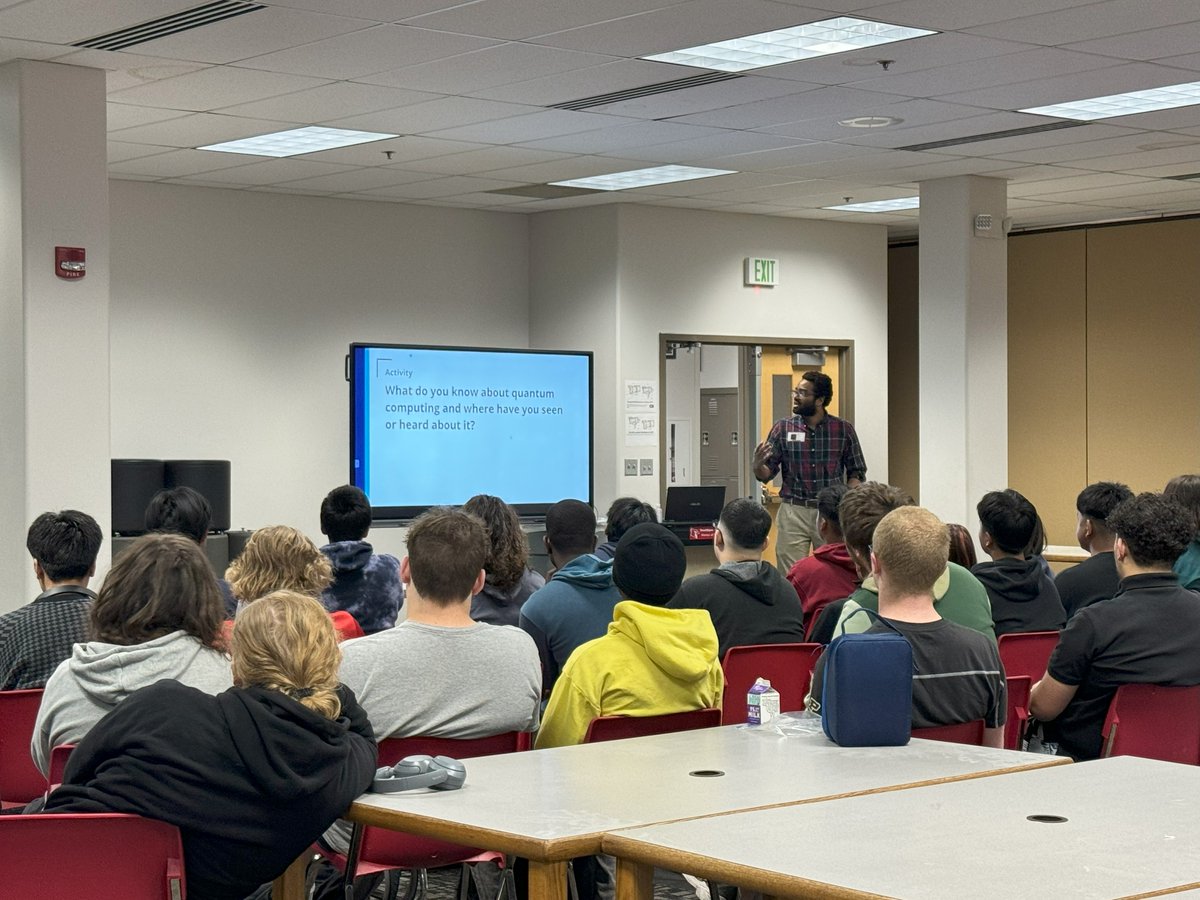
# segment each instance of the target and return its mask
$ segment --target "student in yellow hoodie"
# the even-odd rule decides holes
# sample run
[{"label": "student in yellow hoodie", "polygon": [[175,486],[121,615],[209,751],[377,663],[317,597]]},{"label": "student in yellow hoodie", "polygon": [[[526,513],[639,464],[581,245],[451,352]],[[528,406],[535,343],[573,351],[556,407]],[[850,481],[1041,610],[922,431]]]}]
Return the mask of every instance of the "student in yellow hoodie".
[{"label": "student in yellow hoodie", "polygon": [[719,641],[707,610],[663,608],[678,590],[687,566],[682,542],[662,525],[644,522],[627,531],[616,547],[612,580],[625,599],[617,605],[606,635],[583,644],[571,654],[551,694],[536,742],[537,749],[581,743],[591,719],[611,715],[647,716],[721,705],[723,675],[717,654]]}]

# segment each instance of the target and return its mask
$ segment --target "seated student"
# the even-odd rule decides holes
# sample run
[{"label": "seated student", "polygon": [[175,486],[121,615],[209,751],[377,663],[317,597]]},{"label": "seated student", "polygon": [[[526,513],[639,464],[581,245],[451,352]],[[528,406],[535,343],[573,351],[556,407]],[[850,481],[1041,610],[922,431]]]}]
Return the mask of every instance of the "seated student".
[{"label": "seated student", "polygon": [[978,564],[970,570],[988,591],[996,636],[1010,633],[1059,630],[1065,622],[1066,616],[1056,588],[1040,557],[1026,554],[1025,549],[1038,534],[1038,518],[1034,505],[1014,489],[986,493],[976,506],[981,525],[979,542],[990,560]]},{"label": "seated student", "polygon": [[[948,559],[949,537],[946,527],[934,514],[920,507],[904,506],[885,515],[874,531],[869,569],[878,589],[878,613],[887,623],[877,622],[862,611],[856,617],[869,620],[871,632],[897,631],[907,639],[913,652],[912,727],[919,728],[956,724],[984,719],[986,745],[1001,748],[1007,703],[1005,677],[995,642],[977,631],[941,618],[933,600],[933,583],[943,575]],[[819,713],[825,657],[817,659],[808,706],[811,711]]]},{"label": "seated student", "polygon": [[87,587],[95,571],[96,558],[102,541],[101,529],[92,517],[74,510],[39,514],[28,530],[26,546],[33,559],[33,567],[41,592],[30,604],[0,616],[0,691],[41,688],[62,661],[70,656],[73,644],[85,641],[87,617],[95,594]]},{"label": "seated student", "polygon": [[167,678],[214,695],[232,685],[229,657],[219,647],[224,609],[209,563],[196,543],[178,534],[152,534],[137,538],[116,560],[89,612],[89,642],[74,645],[71,656],[61,663],[47,682],[30,743],[33,760],[41,772],[48,772],[50,752],[57,744],[78,743],[98,722],[138,689]]},{"label": "seated student", "polygon": [[1200,590],[1200,475],[1180,475],[1169,481],[1163,494],[1183,506],[1191,515],[1194,525],[1193,537],[1174,565],[1174,570],[1179,576],[1180,584],[1185,588],[1191,590]]},{"label": "seated student", "polygon": [[[145,510],[144,521],[147,532],[183,534],[203,548],[206,542],[211,522],[211,506],[204,496],[190,487],[182,486],[163,490],[156,493]],[[214,575],[228,616],[232,617],[236,611],[237,601],[227,580]]]},{"label": "seated student", "polygon": [[1084,488],[1077,497],[1077,539],[1081,548],[1089,553],[1088,559],[1059,573],[1054,580],[1068,620],[1081,609],[1101,600],[1110,599],[1118,591],[1118,579],[1113,552],[1114,535],[1107,524],[1107,517],[1120,502],[1133,496],[1127,485],[1111,482],[1098,482]]},{"label": "seated student", "polygon": [[[332,565],[307,536],[290,526],[277,525],[258,529],[251,535],[242,552],[228,567],[226,575],[237,598],[239,610],[259,598],[277,590],[291,591],[318,599],[333,581]],[[329,614],[341,639],[363,636],[364,632],[353,616],[341,609]],[[226,625],[226,635],[232,626]]]},{"label": "seated student", "polygon": [[[519,628],[475,623],[470,616],[471,599],[485,581],[484,563],[490,549],[483,523],[460,509],[434,508],[418,517],[410,527],[406,539],[408,554],[401,564],[401,576],[407,586],[408,617],[394,628],[343,644],[342,681],[356,693],[379,738],[421,736],[476,738],[514,731],[532,731],[538,726],[542,678],[537,651],[530,637]],[[327,844],[343,853],[348,844],[350,828],[341,823],[324,838]]]},{"label": "seated student", "polygon": [[[870,549],[875,529],[884,516],[896,508],[915,505],[913,499],[902,489],[876,482],[868,482],[849,489],[839,507],[839,515],[848,548],[863,579],[862,584],[844,603],[831,603],[821,615],[809,639],[825,644],[844,631],[851,633],[865,631],[870,624],[867,616],[860,615],[848,618],[859,606],[875,611],[878,607],[877,588],[870,571]],[[939,616],[978,631],[995,640],[995,636],[987,592],[976,578],[966,569],[949,562],[933,585],[934,602]]]},{"label": "seated student", "polygon": [[1101,751],[1101,730],[1111,700],[1120,684],[1200,685],[1200,596],[1182,587],[1172,566],[1194,535],[1194,522],[1186,509],[1163,495],[1144,493],[1120,503],[1107,517],[1107,525],[1114,534],[1114,558],[1120,581],[1116,595],[1079,610],[1063,630],[1048,663],[1047,674],[1032,688],[1030,714],[1041,721],[1056,721],[1059,738],[1059,754],[1082,760],[1098,758]]},{"label": "seated student", "polygon": [[617,604],[607,634],[580,646],[568,660],[550,696],[536,743],[537,748],[581,744],[592,719],[610,715],[655,715],[720,705],[724,678],[717,655],[718,640],[710,616],[705,610],[664,608],[680,587],[687,563],[681,540],[657,523],[642,523],[631,528],[619,541],[613,563],[613,580],[625,600]]},{"label": "seated student", "polygon": [[820,613],[831,602],[848,597],[857,587],[859,580],[857,569],[845,544],[838,514],[838,506],[849,487],[845,483],[837,482],[821,489],[817,496],[817,533],[822,543],[808,556],[797,561],[787,573],[787,579],[793,586],[801,602],[806,632],[811,632]]},{"label": "seated student", "polygon": [[521,608],[519,626],[529,634],[537,647],[542,666],[543,693],[548,694],[552,689],[564,665],[574,650],[582,644],[605,634],[613,617],[613,609],[621,599],[620,592],[613,584],[611,559],[603,560],[592,553],[596,548],[596,518],[592,507],[578,500],[566,499],[552,505],[546,514],[544,543],[555,572],[544,587],[535,592]]},{"label": "seated student", "polygon": [[486,574],[485,583],[472,599],[471,618],[476,622],[500,625],[517,625],[521,608],[530,595],[545,584],[544,576],[528,567],[529,550],[527,537],[522,529],[519,516],[513,508],[498,497],[480,494],[470,498],[463,506],[464,511],[475,516],[483,522],[489,539],[489,551],[484,567]]},{"label": "seated student", "polygon": [[255,601],[238,615],[231,644],[234,686],[215,696],[167,679],[137,691],[94,728],[70,756],[62,786],[50,795],[44,811],[56,813],[127,812],[177,825],[182,835],[188,895],[199,900],[239,900],[281,874],[371,782],[376,766],[377,749],[369,722],[350,691],[338,685],[339,645],[327,614],[317,600],[282,590]]},{"label": "seated student", "polygon": [[624,533],[634,526],[645,522],[656,523],[658,519],[654,509],[650,504],[633,497],[621,497],[613,501],[606,514],[605,541],[595,549],[595,555],[602,560],[612,560],[617,544]]},{"label": "seated student", "polygon": [[974,567],[978,562],[976,554],[974,540],[967,528],[963,525],[949,522],[947,526],[950,537],[950,544],[949,561],[968,569]]},{"label": "seated student", "polygon": [[713,540],[713,549],[719,565],[710,572],[685,580],[673,599],[666,604],[668,609],[696,609],[708,611],[718,637],[718,656],[722,660],[730,647],[758,644],[800,642],[804,640],[803,614],[794,590],[774,565],[761,560],[773,520],[761,503],[745,498],[738,498],[726,504],[721,513]]},{"label": "seated student", "polygon": [[331,541],[319,550],[329,559],[333,570],[333,581],[322,593],[320,599],[329,612],[344,611],[354,618],[366,634],[393,627],[404,599],[399,573],[399,559],[389,554],[377,554],[366,540],[371,524],[371,505],[363,490],[350,485],[345,485],[331,490],[321,504],[320,515],[321,531]]}]

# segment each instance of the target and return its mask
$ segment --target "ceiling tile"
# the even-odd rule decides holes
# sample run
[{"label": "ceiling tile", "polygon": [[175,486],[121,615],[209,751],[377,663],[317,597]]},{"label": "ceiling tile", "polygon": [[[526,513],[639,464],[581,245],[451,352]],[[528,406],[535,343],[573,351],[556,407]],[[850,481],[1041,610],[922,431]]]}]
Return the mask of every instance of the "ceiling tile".
[{"label": "ceiling tile", "polygon": [[106,106],[108,131],[113,132],[121,129],[189,116],[190,114],[182,111],[135,106],[109,102]]},{"label": "ceiling tile", "polygon": [[253,185],[269,185],[298,180],[307,177],[312,177],[354,171],[351,167],[320,162],[309,159],[281,158],[261,161],[218,171],[207,172],[202,177],[211,183],[248,186]]},{"label": "ceiling tile", "polygon": [[189,149],[182,149],[116,163],[109,166],[109,172],[163,178],[185,176],[250,164],[256,162],[255,157]]},{"label": "ceiling tile", "polygon": [[[625,100],[594,107],[595,111],[647,119],[681,119],[686,124],[709,125],[716,127],[747,127],[736,123],[740,120],[735,111],[743,106],[782,97],[797,98],[804,94],[826,89],[798,83],[747,76],[742,78]],[[712,112],[707,118],[696,114]],[[721,111],[728,111],[729,115],[723,115]],[[786,106],[788,101],[780,101]]]},{"label": "ceiling tile", "polygon": [[60,45],[0,37],[0,64],[17,59],[44,60],[62,57],[64,48]]},{"label": "ceiling tile", "polygon": [[[1141,3],[1133,3],[1128,0],[1106,0],[1106,2],[1093,3],[971,28],[972,33],[1004,39],[1051,46],[1060,45],[1137,31],[1146,28],[1150,7]],[[1153,25],[1168,25],[1194,21],[1198,18],[1195,0],[1154,0],[1152,7]]]},{"label": "ceiling tile", "polygon": [[186,10],[196,5],[196,0],[87,0],[70,3],[66,9],[62,0],[30,0],[0,10],[0,36],[59,44],[69,44]]},{"label": "ceiling tile", "polygon": [[589,0],[585,3],[565,3],[560,0],[476,0],[478,1],[403,20],[407,23],[445,31],[512,40],[520,40],[589,25],[598,21],[612,20],[643,13],[651,9],[672,6],[679,0]]},{"label": "ceiling tile", "polygon": [[1200,20],[1089,41],[1070,44],[1066,48],[1086,53],[1135,60],[1160,60],[1166,57],[1193,53],[1200,44]]},{"label": "ceiling tile", "polygon": [[219,66],[111,93],[108,99],[121,103],[198,111],[206,111],[319,86],[323,81],[292,75]]},{"label": "ceiling tile", "polygon": [[406,168],[417,171],[445,175],[468,175],[486,173],[496,170],[554,161],[568,158],[568,154],[504,146],[432,157],[406,162]]},{"label": "ceiling tile", "polygon": [[941,100],[992,109],[1013,110],[1162,86],[1180,82],[1181,71],[1146,63],[1128,63],[1095,70],[1045,78],[1034,81],[937,95]]},{"label": "ceiling tile", "polygon": [[363,115],[331,120],[336,127],[402,134],[418,134],[465,125],[495,120],[537,112],[537,108],[464,97],[446,97],[393,110],[383,110]]},{"label": "ceiling tile", "polygon": [[435,94],[343,81],[323,85],[268,99],[223,108],[219,111],[226,114],[309,124],[318,124],[352,115],[364,114],[386,109],[393,109],[441,98]]},{"label": "ceiling tile", "polygon": [[[404,0],[402,9],[396,0],[337,0],[337,11],[340,15],[383,23],[397,22],[399,18],[451,7],[460,4],[464,0]],[[330,0],[271,0],[271,5],[322,12],[329,12]]]},{"label": "ceiling tile", "polygon": [[1057,10],[1061,10],[1093,4],[1097,0],[1006,0],[1002,3],[992,2],[962,2],[958,0],[899,0],[899,2],[872,4],[864,9],[870,14],[865,17],[896,24],[945,30],[960,30],[976,26]]},{"label": "ceiling tile", "polygon": [[110,140],[107,144],[107,157],[109,163],[119,162],[172,151],[176,148],[143,144],[119,142]]},{"label": "ceiling tile", "polygon": [[[736,160],[739,154],[790,147],[796,143],[795,139],[751,132],[729,131],[717,135],[667,143],[624,151],[627,156],[669,164],[682,163],[718,168],[724,167],[710,164],[713,158],[730,158]],[[739,168],[735,165],[728,168]]]},{"label": "ceiling tile", "polygon": [[285,186],[296,189],[316,190],[334,193],[350,193],[434,179],[435,175],[429,173],[417,172],[386,166],[352,168],[342,172],[306,178],[288,182]]},{"label": "ceiling tile", "polygon": [[417,200],[445,197],[472,192],[481,192],[520,186],[521,183],[492,178],[484,178],[468,176],[453,176],[376,189],[364,192],[374,196],[391,196]]},{"label": "ceiling tile", "polygon": [[618,62],[476,90],[472,92],[474,96],[496,100],[544,106],[567,102],[674,80],[704,73],[703,70],[641,60],[623,60]]},{"label": "ceiling tile", "polygon": [[522,142],[522,146],[573,153],[610,153],[694,138],[708,137],[725,133],[722,129],[696,127],[672,122],[643,121],[636,124],[591,131],[582,134],[566,135],[534,141]]},{"label": "ceiling tile", "polygon": [[339,79],[350,79],[395,69],[398,62],[421,63],[490,46],[496,41],[398,25],[379,25],[305,45],[244,60],[239,64],[247,68]]},{"label": "ceiling tile", "polygon": [[611,56],[573,51],[522,43],[507,43],[431,62],[394,69],[362,77],[367,82],[446,94],[466,94],[515,82],[527,81],[561,72],[581,71],[618,61]]},{"label": "ceiling tile", "polygon": [[624,124],[633,124],[636,120],[601,114],[560,110],[545,110],[540,112],[430,132],[429,136],[446,139],[501,145],[518,143],[563,135],[617,127]]},{"label": "ceiling tile", "polygon": [[1175,165],[1192,165],[1194,169],[1200,169],[1200,142],[1154,151],[1142,151],[1075,160],[1071,162],[1072,167],[1087,170],[1114,172],[1126,170]]},{"label": "ceiling tile", "polygon": [[1052,193],[1085,190],[1091,188],[1097,189],[1143,183],[1147,183],[1148,179],[1125,175],[1086,173],[1078,172],[1050,180],[1041,180],[1034,182],[1011,182],[1008,193],[1010,197],[1026,199],[1035,198]]},{"label": "ceiling tile", "polygon": [[393,165],[400,166],[404,163],[419,159],[444,156],[464,152],[485,149],[484,145],[410,136],[403,137],[307,154],[304,158],[318,158],[323,161],[365,166]]},{"label": "ceiling tile", "polygon": [[533,183],[538,184],[639,169],[645,167],[642,161],[595,156],[576,156],[555,161],[498,169],[488,173],[492,176],[524,184]]},{"label": "ceiling tile", "polygon": [[280,130],[280,123],[276,121],[249,119],[224,115],[201,113],[126,128],[109,132],[112,139],[129,142],[188,148],[259,135]]}]

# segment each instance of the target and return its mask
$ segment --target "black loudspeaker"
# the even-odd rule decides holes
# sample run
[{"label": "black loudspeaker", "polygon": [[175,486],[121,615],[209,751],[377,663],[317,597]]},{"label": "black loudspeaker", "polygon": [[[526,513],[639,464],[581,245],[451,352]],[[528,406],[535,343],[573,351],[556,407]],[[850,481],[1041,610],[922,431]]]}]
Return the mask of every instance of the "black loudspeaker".
[{"label": "black loudspeaker", "polygon": [[229,460],[166,460],[165,465],[165,486],[169,488],[185,486],[195,490],[206,498],[211,508],[212,518],[209,530],[215,532],[227,532],[231,526],[230,500],[231,466]]},{"label": "black loudspeaker", "polygon": [[163,460],[139,459],[111,459],[111,484],[112,528],[114,533],[120,535],[139,535],[145,532],[145,509],[152,497],[164,487],[165,467]]}]

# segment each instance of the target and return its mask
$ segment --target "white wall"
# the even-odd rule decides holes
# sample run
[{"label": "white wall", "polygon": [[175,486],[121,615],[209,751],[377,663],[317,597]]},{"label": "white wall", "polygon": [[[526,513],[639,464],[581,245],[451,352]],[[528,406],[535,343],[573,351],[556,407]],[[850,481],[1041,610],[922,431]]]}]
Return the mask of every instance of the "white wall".
[{"label": "white wall", "polygon": [[[873,479],[887,479],[886,228],[656,207],[622,205],[589,208],[536,217],[533,224],[531,282],[532,305],[531,346],[546,346],[549,339],[596,351],[597,458],[595,499],[602,508],[616,496],[628,494],[658,503],[660,477],[625,477],[619,463],[625,456],[658,458],[658,448],[626,447],[620,427],[618,386],[628,379],[659,379],[659,336],[663,333],[855,340],[855,419]],[[780,285],[770,290],[756,291],[742,286],[742,259],[752,255],[780,259]],[[615,314],[615,335],[609,330]]]},{"label": "white wall", "polygon": [[[670,208],[625,205],[620,210],[620,379],[657,377],[658,336],[662,333],[820,339],[848,338],[855,341],[855,419],[872,478],[887,480],[886,228]],[[742,263],[746,255],[779,258],[780,283],[770,291],[742,286]],[[659,479],[629,478],[618,476],[618,490],[655,500]]]},{"label": "white wall", "polygon": [[[342,363],[351,341],[403,342],[528,347],[528,221],[523,215],[116,181],[111,183],[112,258],[111,341],[112,453],[113,457],[224,458],[232,460],[232,524],[236,528],[282,523],[298,527],[320,543],[318,506],[326,491],[348,479],[348,389]],[[370,539],[383,550],[401,551],[400,531],[377,528]]]}]

